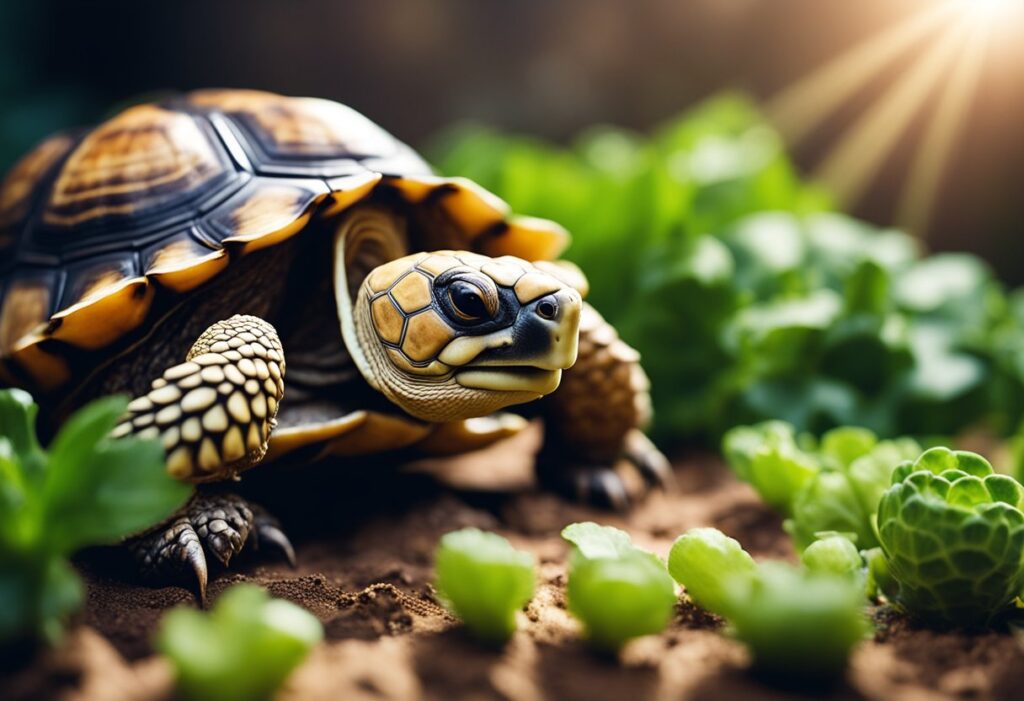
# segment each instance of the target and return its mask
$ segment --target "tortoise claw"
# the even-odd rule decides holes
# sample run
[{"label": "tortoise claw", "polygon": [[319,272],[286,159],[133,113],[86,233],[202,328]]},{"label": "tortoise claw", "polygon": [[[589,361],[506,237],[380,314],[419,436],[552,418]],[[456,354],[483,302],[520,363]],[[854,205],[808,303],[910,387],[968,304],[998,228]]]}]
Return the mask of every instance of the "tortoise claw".
[{"label": "tortoise claw", "polygon": [[295,567],[294,548],[276,520],[260,507],[248,504],[245,500],[233,494],[200,492],[195,495],[185,507],[163,525],[127,542],[129,549],[138,561],[142,575],[157,582],[192,580],[197,585],[198,598],[202,606],[207,606],[208,565],[210,554],[224,567],[228,566],[235,555],[241,552],[248,541],[256,549],[264,542],[273,544]]},{"label": "tortoise claw", "polygon": [[622,511],[628,509],[632,500],[626,484],[622,476],[614,469],[612,464],[577,462],[559,453],[542,453],[538,456],[537,477],[542,486],[581,503]]},{"label": "tortoise claw", "polygon": [[595,467],[579,469],[576,474],[576,497],[578,501],[621,511],[629,509],[630,501],[628,491],[620,475],[610,468]]},{"label": "tortoise claw", "polygon": [[663,489],[667,491],[674,489],[676,485],[675,476],[669,461],[642,431],[633,430],[627,438],[624,456],[637,470],[646,483],[651,487]]},{"label": "tortoise claw", "polygon": [[674,488],[675,478],[668,460],[639,429],[634,429],[624,438],[621,450],[604,460],[575,461],[568,450],[560,449],[545,449],[538,455],[537,474],[541,484],[580,502],[622,511],[627,509],[651,489],[658,488],[668,490]]},{"label": "tortoise claw", "polygon": [[253,547],[257,549],[266,544],[270,544],[285,557],[292,568],[296,567],[296,557],[293,545],[290,540],[280,527],[278,520],[261,507],[254,506],[254,526],[252,532]]},{"label": "tortoise claw", "polygon": [[184,554],[185,558],[191,566],[195,575],[200,604],[203,609],[207,608],[208,601],[207,596],[208,572],[207,562],[204,551],[198,541],[189,544],[186,548]]}]

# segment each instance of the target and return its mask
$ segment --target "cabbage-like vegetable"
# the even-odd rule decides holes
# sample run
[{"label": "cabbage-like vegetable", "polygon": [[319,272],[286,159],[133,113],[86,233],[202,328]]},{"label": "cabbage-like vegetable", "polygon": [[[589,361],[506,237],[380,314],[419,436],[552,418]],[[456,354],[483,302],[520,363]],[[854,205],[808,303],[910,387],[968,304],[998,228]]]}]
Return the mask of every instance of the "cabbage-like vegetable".
[{"label": "cabbage-like vegetable", "polygon": [[938,447],[926,451],[914,462],[902,463],[893,474],[893,483],[880,500],[878,515],[879,538],[891,575],[899,585],[897,600],[909,613],[929,621],[970,626],[985,625],[1012,603],[1024,586],[1024,488],[1010,476],[995,474],[990,464],[978,454]]},{"label": "cabbage-like vegetable", "polygon": [[804,551],[801,557],[802,564],[810,571],[827,572],[849,577],[857,577],[862,575],[864,567],[864,562],[860,553],[849,539],[840,535],[829,535],[809,545]]},{"label": "cabbage-like vegetable", "polygon": [[793,425],[780,421],[769,421],[757,425],[736,427],[725,434],[722,445],[725,457],[739,478],[751,484],[766,503],[787,516],[791,514],[794,496],[820,471],[819,461],[800,447]]}]

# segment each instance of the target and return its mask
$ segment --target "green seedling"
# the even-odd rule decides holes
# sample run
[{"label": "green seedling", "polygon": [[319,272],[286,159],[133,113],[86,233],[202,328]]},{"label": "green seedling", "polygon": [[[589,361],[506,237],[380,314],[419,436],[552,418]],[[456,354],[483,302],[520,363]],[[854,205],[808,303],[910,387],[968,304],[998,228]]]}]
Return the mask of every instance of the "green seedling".
[{"label": "green seedling", "polygon": [[107,437],[126,407],[126,400],[116,397],[97,400],[72,416],[45,451],[37,441],[35,423],[37,407],[25,392],[3,389],[0,393],[0,601],[0,642],[23,638],[41,638],[52,642],[61,634],[63,621],[82,603],[82,584],[68,562],[68,556],[85,546],[115,543],[166,518],[188,498],[190,487],[172,479],[165,471],[163,450],[159,442],[130,439],[111,440]]},{"label": "green seedling", "polygon": [[866,567],[865,593],[871,601],[894,600],[898,594],[898,584],[893,578],[889,568],[888,562],[881,547],[876,547],[862,552]]},{"label": "green seedling", "polygon": [[221,595],[209,613],[181,607],[168,612],[161,623],[156,643],[158,650],[168,657],[175,669],[178,691],[182,697],[191,701],[250,701],[269,698],[323,638],[323,629],[317,618],[301,607],[281,599],[272,599],[264,589],[251,584],[240,584],[232,587]]},{"label": "green seedling", "polygon": [[863,611],[863,586],[845,576],[797,569],[784,563],[769,562],[762,564],[746,599],[736,605],[729,619],[737,637],[749,648],[757,671],[780,683],[815,686],[830,683],[841,678],[853,647],[864,639],[870,629]]},{"label": "green seedling", "polygon": [[842,535],[829,535],[809,545],[801,555],[801,562],[808,571],[829,573],[852,578],[860,576],[864,570],[864,560],[854,544],[846,537]]},{"label": "green seedling", "polygon": [[437,588],[449,610],[462,621],[474,635],[489,643],[501,643],[509,639],[516,629],[515,613],[528,603],[533,595],[535,584],[535,559],[531,554],[517,550],[503,537],[473,528],[468,528],[443,535],[435,557],[436,579]]},{"label": "green seedling", "polygon": [[915,461],[902,463],[893,474],[892,485],[881,499],[878,512],[878,533],[891,576],[898,584],[897,602],[911,614],[931,622],[969,626],[983,626],[1008,609],[1024,588],[1024,488],[1010,476],[995,474],[990,464],[978,454],[938,447],[926,451]]},{"label": "green seedling", "polygon": [[827,684],[841,677],[851,650],[866,634],[868,627],[863,612],[863,585],[847,571],[852,565],[856,551],[829,539],[810,553],[810,567],[800,569],[781,563],[756,564],[738,543],[715,529],[701,528],[689,531],[674,542],[669,561],[671,574],[699,605],[728,619],[734,635],[750,649],[756,671],[777,682],[799,686]]},{"label": "green seedling", "polygon": [[633,546],[628,534],[618,529],[588,522],[571,524],[562,531],[562,537],[573,544],[567,593],[570,613],[582,621],[588,641],[600,650],[614,651],[633,638],[661,632],[668,623],[676,600],[674,584],[663,563],[657,556]]},{"label": "green seedling", "polygon": [[696,604],[708,611],[723,616],[729,616],[732,602],[737,591],[749,585],[758,573],[757,564],[738,542],[714,528],[695,528],[677,538],[671,549],[668,562],[668,570],[673,578],[685,586],[687,593]]}]

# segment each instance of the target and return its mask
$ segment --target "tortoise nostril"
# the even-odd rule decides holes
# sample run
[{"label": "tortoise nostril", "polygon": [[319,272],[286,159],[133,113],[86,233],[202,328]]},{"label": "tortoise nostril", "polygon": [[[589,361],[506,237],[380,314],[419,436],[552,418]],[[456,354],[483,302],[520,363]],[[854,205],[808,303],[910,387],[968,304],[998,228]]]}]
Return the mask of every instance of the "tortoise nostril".
[{"label": "tortoise nostril", "polygon": [[537,314],[543,318],[550,320],[555,318],[558,310],[557,304],[553,301],[548,300],[544,300],[537,305]]}]

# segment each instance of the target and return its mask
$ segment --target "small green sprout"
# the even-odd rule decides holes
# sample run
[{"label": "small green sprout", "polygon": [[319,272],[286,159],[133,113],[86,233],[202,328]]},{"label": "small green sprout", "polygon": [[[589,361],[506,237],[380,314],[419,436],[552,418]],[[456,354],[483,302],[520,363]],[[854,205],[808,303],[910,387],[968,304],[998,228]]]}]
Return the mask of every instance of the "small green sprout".
[{"label": "small green sprout", "polygon": [[270,598],[266,590],[252,584],[238,584],[223,593],[209,614],[181,606],[167,613],[161,624],[156,643],[159,650],[170,659],[176,671],[178,689],[183,698],[193,701],[249,701],[269,698],[323,637],[323,629],[317,618],[304,609],[286,600]]},{"label": "small green sprout", "polygon": [[669,561],[671,574],[698,604],[726,618],[731,623],[735,636],[749,648],[757,671],[774,680],[799,685],[820,685],[841,677],[851,650],[866,634],[868,627],[863,611],[863,585],[848,574],[836,574],[834,570],[852,565],[856,551],[838,543],[842,538],[824,540],[809,556],[811,567],[800,569],[781,563],[756,564],[736,541],[711,528],[691,529],[674,543]]},{"label": "small green sprout", "polygon": [[750,649],[756,670],[776,681],[815,685],[825,684],[840,678],[844,671],[852,648],[864,639],[870,629],[863,611],[863,587],[844,576],[798,569],[781,562],[769,562],[762,565],[747,598],[737,605],[729,619],[735,630],[735,635]]},{"label": "small green sprout", "polygon": [[[722,616],[728,616],[734,591],[752,581],[758,571],[757,564],[738,542],[714,528],[694,528],[677,538],[671,549],[668,562],[668,571],[675,580],[683,584],[690,598],[702,608]],[[723,577],[723,573],[728,573],[728,581]]]},{"label": "small green sprout", "polygon": [[972,626],[988,624],[997,614],[1005,611],[1024,588],[1024,488],[1010,476],[995,474],[990,464],[978,454],[938,447],[926,451],[914,462],[904,462],[893,472],[892,485],[881,499],[878,511],[878,534],[892,578],[899,584],[897,601],[911,614],[933,622]]},{"label": "small green sprout", "polygon": [[507,641],[516,629],[515,613],[532,598],[535,584],[535,560],[531,554],[517,550],[503,537],[473,528],[468,528],[443,535],[436,556],[437,588],[450,611],[464,622],[475,635],[488,642],[499,643]]},{"label": "small green sprout", "polygon": [[847,538],[841,535],[829,535],[807,546],[801,556],[801,562],[809,571],[834,573],[841,576],[854,577],[860,576],[864,568],[864,561],[856,546]]},{"label": "small green sprout", "polygon": [[669,622],[676,599],[674,583],[659,558],[632,545],[629,535],[618,529],[587,522],[571,524],[562,530],[562,537],[574,545],[570,560],[570,571],[567,589],[569,611],[583,622],[588,640],[598,649],[614,652],[632,638],[661,632]]},{"label": "small green sprout", "polygon": [[893,578],[889,568],[888,562],[881,547],[877,547],[861,552],[866,564],[866,571],[865,592],[868,598],[876,601],[881,599],[894,600],[898,594],[898,584]]},{"label": "small green sprout", "polygon": [[46,451],[37,442],[35,422],[38,409],[28,394],[18,390],[0,390],[0,601],[0,642],[33,636],[53,642],[62,632],[62,623],[81,603],[83,586],[66,558],[81,547],[114,543],[167,517],[189,497],[190,487],[171,478],[165,471],[163,450],[158,441],[107,438],[128,403],[118,396],[97,400],[70,417]]}]

